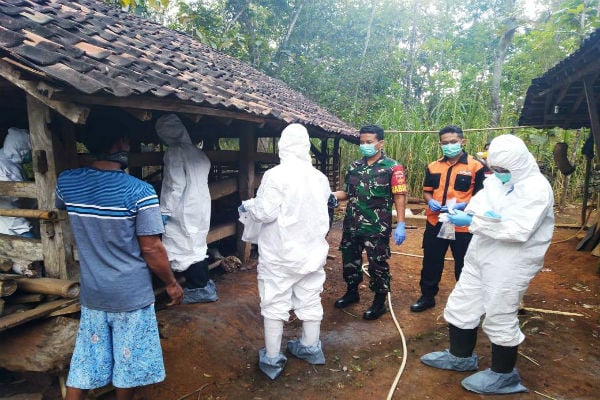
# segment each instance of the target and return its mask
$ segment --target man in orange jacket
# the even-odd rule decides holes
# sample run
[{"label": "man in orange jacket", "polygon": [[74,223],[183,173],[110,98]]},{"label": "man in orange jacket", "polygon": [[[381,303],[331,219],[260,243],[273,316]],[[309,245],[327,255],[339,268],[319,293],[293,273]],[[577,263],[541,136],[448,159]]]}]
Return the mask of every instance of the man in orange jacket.
[{"label": "man in orange jacket", "polygon": [[450,200],[455,200],[454,209],[464,209],[473,195],[483,187],[484,174],[486,167],[478,160],[467,154],[463,147],[466,142],[461,127],[450,125],[439,130],[439,142],[442,151],[443,157],[429,164],[427,168],[423,188],[424,199],[428,203],[426,228],[423,239],[423,252],[424,256],[422,266],[420,284],[422,296],[409,308],[414,312],[420,312],[435,306],[435,297],[439,290],[439,284],[443,271],[445,255],[449,246],[453,255],[455,266],[455,277],[458,281],[464,262],[464,257],[471,238],[468,227],[455,227],[455,239],[451,240],[437,237],[443,222],[439,221],[440,214],[448,212],[448,204]]}]

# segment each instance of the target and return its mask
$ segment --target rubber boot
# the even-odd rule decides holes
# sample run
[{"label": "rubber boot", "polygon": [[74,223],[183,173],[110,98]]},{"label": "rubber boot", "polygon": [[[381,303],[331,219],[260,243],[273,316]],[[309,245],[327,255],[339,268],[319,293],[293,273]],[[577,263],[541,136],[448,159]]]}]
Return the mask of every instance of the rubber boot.
[{"label": "rubber boot", "polygon": [[373,320],[377,319],[387,311],[385,303],[387,297],[387,293],[376,293],[374,299],[373,304],[369,308],[363,315],[364,320]]},{"label": "rubber boot", "polygon": [[358,289],[358,284],[352,285],[349,284],[346,293],[340,298],[335,302],[334,306],[337,308],[343,308],[347,307],[352,304],[356,303],[360,300]]},{"label": "rubber boot", "polygon": [[528,389],[521,384],[521,380],[515,365],[518,352],[518,346],[501,346],[492,344],[492,367],[479,372],[464,379],[461,383],[464,388],[471,391],[482,394],[507,394],[523,392],[528,392]]},{"label": "rubber boot", "polygon": [[473,354],[477,337],[477,328],[471,329],[461,329],[449,323],[449,329],[450,349],[429,353],[421,357],[421,361],[425,364],[432,367],[442,369],[460,371],[469,371],[478,369],[478,360],[477,355]]},{"label": "rubber boot", "polygon": [[515,366],[518,353],[518,346],[514,346],[508,347],[504,346],[500,346],[492,343],[492,359],[491,370],[498,373],[507,373],[512,372]]}]

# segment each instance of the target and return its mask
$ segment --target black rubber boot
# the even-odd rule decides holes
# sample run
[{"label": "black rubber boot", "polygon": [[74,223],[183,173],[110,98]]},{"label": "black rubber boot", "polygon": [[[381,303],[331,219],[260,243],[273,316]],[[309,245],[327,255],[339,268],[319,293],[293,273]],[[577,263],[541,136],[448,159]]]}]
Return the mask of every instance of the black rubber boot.
[{"label": "black rubber boot", "polygon": [[492,358],[491,371],[498,373],[508,373],[512,372],[515,366],[518,353],[518,346],[514,346],[508,347],[504,346],[500,346],[492,343]]},{"label": "black rubber boot", "polygon": [[344,308],[359,301],[358,285],[348,285],[346,293],[340,298],[335,302],[334,306],[337,308]]},{"label": "black rubber boot", "polygon": [[450,353],[454,356],[463,358],[472,356],[476,344],[478,328],[468,329],[462,329],[450,324],[449,325]]},{"label": "black rubber boot", "polygon": [[385,301],[387,297],[387,293],[376,293],[373,303],[369,308],[363,315],[364,320],[373,320],[377,319],[387,311]]}]

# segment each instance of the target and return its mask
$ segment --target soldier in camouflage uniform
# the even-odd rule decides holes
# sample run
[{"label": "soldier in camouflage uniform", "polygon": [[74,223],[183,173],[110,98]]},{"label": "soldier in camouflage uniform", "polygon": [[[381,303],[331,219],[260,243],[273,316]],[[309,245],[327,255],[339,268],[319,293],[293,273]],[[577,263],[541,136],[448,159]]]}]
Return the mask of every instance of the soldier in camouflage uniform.
[{"label": "soldier in camouflage uniform", "polygon": [[362,268],[362,252],[366,249],[370,279],[369,287],[376,294],[373,304],[362,316],[368,320],[378,319],[386,310],[385,300],[390,288],[390,275],[387,260],[390,255],[389,241],[392,230],[392,204],[396,206],[398,224],[394,232],[395,244],[401,244],[405,239],[405,205],[406,185],[403,167],[394,160],[384,155],[382,150],[384,133],[381,127],[371,125],[361,128],[360,133],[361,152],[364,157],[352,163],[345,176],[345,190],[333,193],[338,200],[348,200],[343,226],[342,240],[339,247],[342,253],[343,269],[343,276],[348,286],[346,294],[335,302],[335,307],[343,308],[359,301],[358,285],[363,281]]}]

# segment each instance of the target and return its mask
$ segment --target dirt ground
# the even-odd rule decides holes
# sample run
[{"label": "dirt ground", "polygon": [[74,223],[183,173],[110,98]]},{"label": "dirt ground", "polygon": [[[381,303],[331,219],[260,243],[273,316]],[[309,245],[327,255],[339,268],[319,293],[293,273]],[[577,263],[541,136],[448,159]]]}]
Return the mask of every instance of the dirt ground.
[{"label": "dirt ground", "polygon": [[[408,229],[406,242],[400,246],[392,245],[392,307],[406,339],[407,353],[403,352],[402,341],[389,312],[374,322],[362,320],[362,314],[372,301],[372,295],[366,286],[360,287],[361,301],[345,310],[334,309],[333,303],[346,289],[341,276],[341,258],[337,248],[341,232],[340,222],[336,222],[329,235],[331,260],[326,265],[327,278],[323,295],[324,315],[321,338],[327,361],[325,366],[313,366],[290,355],[284,373],[273,382],[257,368],[257,350],[263,346],[262,323],[259,309],[255,268],[228,274],[213,270],[220,298],[217,303],[185,305],[159,310],[158,315],[167,375],[165,382],[144,388],[138,392],[135,399],[160,400],[206,399],[214,400],[261,399],[383,399],[387,396],[405,356],[407,362],[393,395],[392,399],[473,399],[486,397],[465,391],[459,384],[469,373],[436,370],[425,366],[418,360],[421,355],[448,347],[447,329],[442,314],[447,297],[454,284],[452,260],[447,262],[436,307],[421,313],[411,313],[408,308],[419,296],[419,282],[422,228]],[[575,247],[579,241],[573,229],[557,228],[543,269],[535,278],[525,296],[525,307],[579,314],[575,316],[529,311],[519,318],[527,340],[519,348],[520,356],[516,366],[529,393],[502,396],[502,399],[556,399],[583,400],[600,399],[600,316],[598,259],[589,252],[577,252]],[[480,357],[480,369],[490,367],[490,343],[480,329],[476,352]],[[301,333],[301,322],[293,319],[284,327],[284,341]],[[558,222],[573,222],[564,217],[559,217]],[[106,400],[114,398],[110,394],[100,397]]]}]

